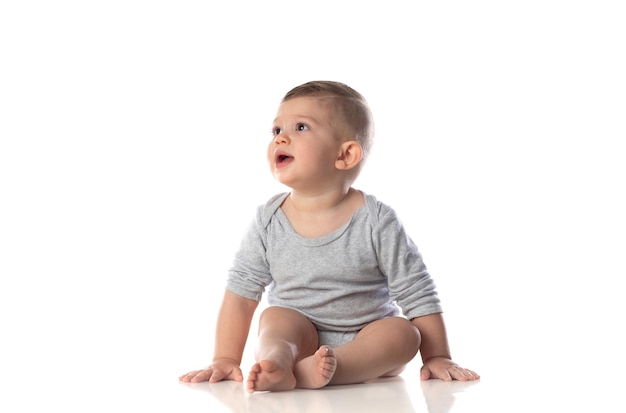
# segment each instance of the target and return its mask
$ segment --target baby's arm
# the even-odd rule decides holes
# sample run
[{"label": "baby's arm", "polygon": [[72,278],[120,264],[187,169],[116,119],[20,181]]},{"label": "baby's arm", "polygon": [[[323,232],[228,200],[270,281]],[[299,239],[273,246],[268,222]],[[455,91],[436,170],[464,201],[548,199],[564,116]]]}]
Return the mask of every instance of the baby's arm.
[{"label": "baby's arm", "polygon": [[421,378],[425,380],[433,378],[448,381],[455,379],[463,381],[468,380],[474,380],[480,378],[478,374],[470,370],[461,367],[452,361],[443,317],[441,313],[437,313],[415,318],[411,320],[420,332],[422,338],[420,349],[422,359],[424,364],[421,370]]},{"label": "baby's arm", "polygon": [[214,383],[223,380],[229,380],[244,381],[240,366],[253,315],[258,305],[257,301],[251,300],[226,291],[223,298],[217,321],[214,356],[212,364],[207,368],[190,372],[180,377],[179,380],[185,382],[198,382],[207,381]]}]

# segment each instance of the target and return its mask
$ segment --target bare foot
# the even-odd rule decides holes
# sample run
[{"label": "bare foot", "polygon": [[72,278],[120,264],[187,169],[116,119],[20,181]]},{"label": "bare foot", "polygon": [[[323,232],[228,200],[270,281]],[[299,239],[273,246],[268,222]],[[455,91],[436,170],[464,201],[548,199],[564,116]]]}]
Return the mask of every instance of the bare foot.
[{"label": "bare foot", "polygon": [[300,388],[315,389],[323,387],[327,385],[335,374],[337,362],[333,349],[327,346],[321,346],[314,354],[298,362],[295,367],[296,386]]},{"label": "bare foot", "polygon": [[297,381],[292,371],[288,368],[284,368],[274,361],[270,360],[264,360],[253,365],[249,374],[247,384],[247,389],[250,394],[256,391],[282,391],[294,389]]}]

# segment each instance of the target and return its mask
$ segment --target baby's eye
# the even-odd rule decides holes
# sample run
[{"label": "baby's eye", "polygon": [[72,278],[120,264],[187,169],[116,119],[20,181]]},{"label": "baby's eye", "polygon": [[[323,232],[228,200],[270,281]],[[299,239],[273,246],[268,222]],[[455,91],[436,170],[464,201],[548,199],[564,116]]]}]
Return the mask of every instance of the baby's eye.
[{"label": "baby's eye", "polygon": [[281,129],[278,127],[273,127],[272,130],[272,135],[276,136],[281,133]]},{"label": "baby's eye", "polygon": [[310,128],[306,125],[302,123],[298,123],[296,126],[296,130],[299,131],[304,131],[309,129]]}]

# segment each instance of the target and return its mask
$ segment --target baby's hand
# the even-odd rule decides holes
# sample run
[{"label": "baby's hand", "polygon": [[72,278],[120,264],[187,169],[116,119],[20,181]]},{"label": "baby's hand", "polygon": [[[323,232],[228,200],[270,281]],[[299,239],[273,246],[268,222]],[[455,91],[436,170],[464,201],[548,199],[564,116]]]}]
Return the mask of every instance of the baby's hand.
[{"label": "baby's hand", "polygon": [[422,380],[435,379],[440,379],[446,381],[450,381],[454,380],[465,381],[476,380],[481,377],[475,372],[471,370],[463,368],[459,366],[451,360],[443,357],[434,357],[426,362],[421,369],[420,376]]},{"label": "baby's hand", "polygon": [[238,364],[231,360],[223,360],[215,360],[210,366],[205,369],[192,371],[179,377],[179,381],[197,383],[207,381],[211,383],[215,383],[224,380],[233,380],[241,382],[243,381],[243,374]]}]

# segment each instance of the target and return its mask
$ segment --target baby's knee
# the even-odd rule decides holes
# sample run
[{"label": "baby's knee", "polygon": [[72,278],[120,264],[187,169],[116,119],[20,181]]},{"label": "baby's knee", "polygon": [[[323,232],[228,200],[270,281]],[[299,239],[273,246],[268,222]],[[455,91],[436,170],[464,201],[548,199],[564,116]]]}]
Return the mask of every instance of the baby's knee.
[{"label": "baby's knee", "polygon": [[310,320],[301,313],[295,310],[283,307],[276,306],[272,306],[265,309],[260,316],[260,325],[265,326],[270,325],[278,327],[291,328],[306,328],[316,330]]},{"label": "baby's knee", "polygon": [[394,325],[394,331],[396,332],[398,341],[403,346],[403,352],[411,354],[411,358],[415,356],[419,350],[421,343],[421,334],[415,325],[405,318],[395,317],[391,321]]},{"label": "baby's knee", "polygon": [[301,314],[294,310],[288,308],[276,306],[271,306],[265,309],[264,309],[260,316],[260,320],[273,319],[296,318],[300,317]]}]

